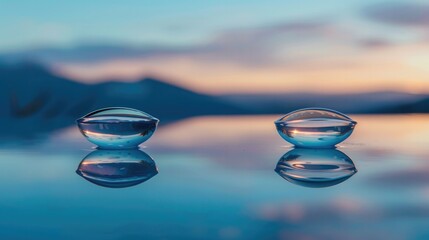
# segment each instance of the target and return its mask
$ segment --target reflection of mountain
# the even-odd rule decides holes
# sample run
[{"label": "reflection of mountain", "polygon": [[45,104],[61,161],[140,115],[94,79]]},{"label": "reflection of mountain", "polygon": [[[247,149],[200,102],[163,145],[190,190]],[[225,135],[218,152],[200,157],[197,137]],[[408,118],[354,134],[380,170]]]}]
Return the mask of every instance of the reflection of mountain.
[{"label": "reflection of mountain", "polygon": [[79,83],[63,77],[57,76],[37,64],[25,63],[21,64],[0,66],[0,117],[5,124],[0,125],[0,130],[3,136],[18,135],[29,135],[33,133],[48,132],[56,129],[74,124],[75,119],[95,109],[111,106],[125,106],[143,110],[161,119],[161,123],[201,115],[256,114],[281,114],[299,108],[313,106],[332,108],[348,113],[382,113],[429,112],[429,102],[424,96],[400,93],[369,93],[349,95],[292,94],[284,95],[245,95],[211,96],[198,93],[151,78],[147,78],[133,83],[111,82],[91,85]]}]

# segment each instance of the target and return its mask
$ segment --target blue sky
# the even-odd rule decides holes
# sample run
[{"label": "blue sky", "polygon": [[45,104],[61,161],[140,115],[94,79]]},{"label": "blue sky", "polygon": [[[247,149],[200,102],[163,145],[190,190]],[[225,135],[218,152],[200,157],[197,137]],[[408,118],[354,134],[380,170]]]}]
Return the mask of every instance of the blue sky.
[{"label": "blue sky", "polygon": [[0,46],[2,51],[51,45],[64,46],[89,42],[113,42],[139,44],[157,44],[188,45],[205,41],[215,34],[227,29],[243,28],[263,25],[274,24],[280,22],[311,19],[329,19],[345,21],[359,21],[358,11],[361,6],[374,3],[374,1],[324,1],[320,3],[312,1],[191,1],[139,1],[135,0],[119,1],[49,1],[45,0],[37,1],[5,0],[0,3],[0,8],[2,40]]}]

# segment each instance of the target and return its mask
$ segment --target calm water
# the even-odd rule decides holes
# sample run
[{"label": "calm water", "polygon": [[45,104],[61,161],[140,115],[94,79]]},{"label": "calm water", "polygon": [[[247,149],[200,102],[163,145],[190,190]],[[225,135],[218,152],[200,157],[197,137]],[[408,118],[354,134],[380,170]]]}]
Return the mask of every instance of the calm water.
[{"label": "calm water", "polygon": [[351,158],[358,172],[339,184],[330,187],[310,188],[286,181],[274,171],[279,160],[287,152],[291,150],[290,145],[280,138],[272,122],[280,116],[246,117],[205,117],[191,119],[160,127],[154,135],[141,150],[155,161],[158,173],[140,184],[125,188],[110,188],[97,185],[75,173],[82,160],[93,151],[92,145],[83,138],[76,127],[62,130],[35,141],[2,143],[0,149],[0,239],[236,239],[429,239],[429,116],[421,115],[402,116],[351,116],[359,123],[351,137],[339,146],[339,150]]}]

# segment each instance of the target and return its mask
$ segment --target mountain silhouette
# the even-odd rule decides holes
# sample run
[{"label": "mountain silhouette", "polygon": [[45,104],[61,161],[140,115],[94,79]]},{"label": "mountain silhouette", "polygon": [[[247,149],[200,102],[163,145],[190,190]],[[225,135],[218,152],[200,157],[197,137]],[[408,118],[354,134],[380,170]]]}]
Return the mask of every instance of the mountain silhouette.
[{"label": "mountain silhouette", "polygon": [[[224,95],[222,98],[242,107],[242,108],[249,109],[260,114],[280,114],[289,112],[300,108],[317,107],[331,108],[346,113],[362,114],[383,113],[393,113],[395,108],[402,107],[402,113],[413,112],[415,108],[413,106],[427,97],[426,95],[413,94],[398,92],[377,92],[338,94],[298,93],[272,94],[244,94]],[[425,112],[429,112],[428,107]]]},{"label": "mountain silhouette", "polygon": [[242,109],[214,96],[205,95],[163,82],[154,78],[145,78],[137,82],[129,83],[114,81],[97,84],[84,84],[53,74],[47,69],[39,65],[30,62],[11,65],[0,65],[0,116],[7,123],[0,126],[3,135],[30,135],[34,133],[47,132],[74,124],[74,120],[96,109],[114,106],[121,106],[139,109],[159,118],[163,123],[199,115],[240,114],[246,113]]},{"label": "mountain silhouette", "polygon": [[429,96],[418,101],[411,103],[398,104],[398,105],[387,108],[381,108],[376,111],[379,113],[390,114],[394,114],[415,113],[429,113]]},{"label": "mountain silhouette", "polygon": [[96,109],[115,106],[131,107],[144,111],[160,119],[162,124],[194,116],[209,115],[254,114],[284,114],[290,111],[306,107],[324,107],[338,110],[347,113],[429,113],[429,98],[425,95],[418,95],[396,92],[384,92],[330,95],[322,94],[303,93],[240,95],[229,95],[215,96],[202,94],[152,78],[145,78],[139,81],[131,82],[110,81],[97,84],[85,84],[54,74],[48,69],[31,61],[17,64],[6,64],[0,65],[0,117],[2,121],[0,128],[3,137],[16,136],[31,136],[37,134],[46,133],[75,124],[74,120]]}]

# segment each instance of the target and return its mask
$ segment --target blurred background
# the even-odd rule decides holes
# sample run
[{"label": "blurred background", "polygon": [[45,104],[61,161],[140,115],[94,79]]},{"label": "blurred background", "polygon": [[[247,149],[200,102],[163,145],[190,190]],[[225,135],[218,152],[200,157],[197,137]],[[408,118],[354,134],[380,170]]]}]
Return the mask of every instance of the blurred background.
[{"label": "blurred background", "polygon": [[[375,0],[273,1],[234,0],[200,1],[93,0],[55,1],[0,0],[0,192],[0,239],[101,239],[105,240],[136,239],[296,239],[364,239],[419,240],[429,239],[429,166],[428,162],[429,108],[429,2],[424,0],[382,1]],[[76,119],[94,110],[113,106],[121,106],[139,109],[159,118],[161,122],[153,137],[138,150],[115,153],[98,150],[83,138],[75,124]],[[358,124],[352,136],[335,149],[318,152],[296,151],[279,137],[272,122],[290,111],[305,107],[326,107],[349,114]],[[357,171],[324,187],[311,188],[289,181],[287,173],[274,172],[282,157],[303,160],[303,180],[310,161],[327,163],[330,168],[315,168],[317,173],[338,173],[343,159]],[[129,187],[114,190],[75,172],[89,158],[110,163],[107,167],[95,165],[93,175],[109,183],[119,176],[125,181],[135,179],[141,169],[115,163],[119,156],[132,156],[138,165],[142,155],[151,164],[150,177]]]},{"label": "blurred background", "polygon": [[[0,3],[0,92],[0,117],[9,121],[0,128],[4,134],[23,132],[27,135],[34,131],[47,131],[72,124],[75,119],[92,110],[108,106],[125,106],[134,107],[153,114],[166,122],[199,115],[260,114],[281,114],[297,108],[312,106],[327,107],[348,113],[420,113],[429,111],[429,70],[426,65],[429,61],[429,5],[423,1],[325,1],[321,4],[310,1],[231,1],[206,1],[202,2],[186,1],[74,1],[68,3],[44,0],[35,2],[6,0]],[[20,122],[28,118],[41,126],[37,129],[25,129]]]}]

